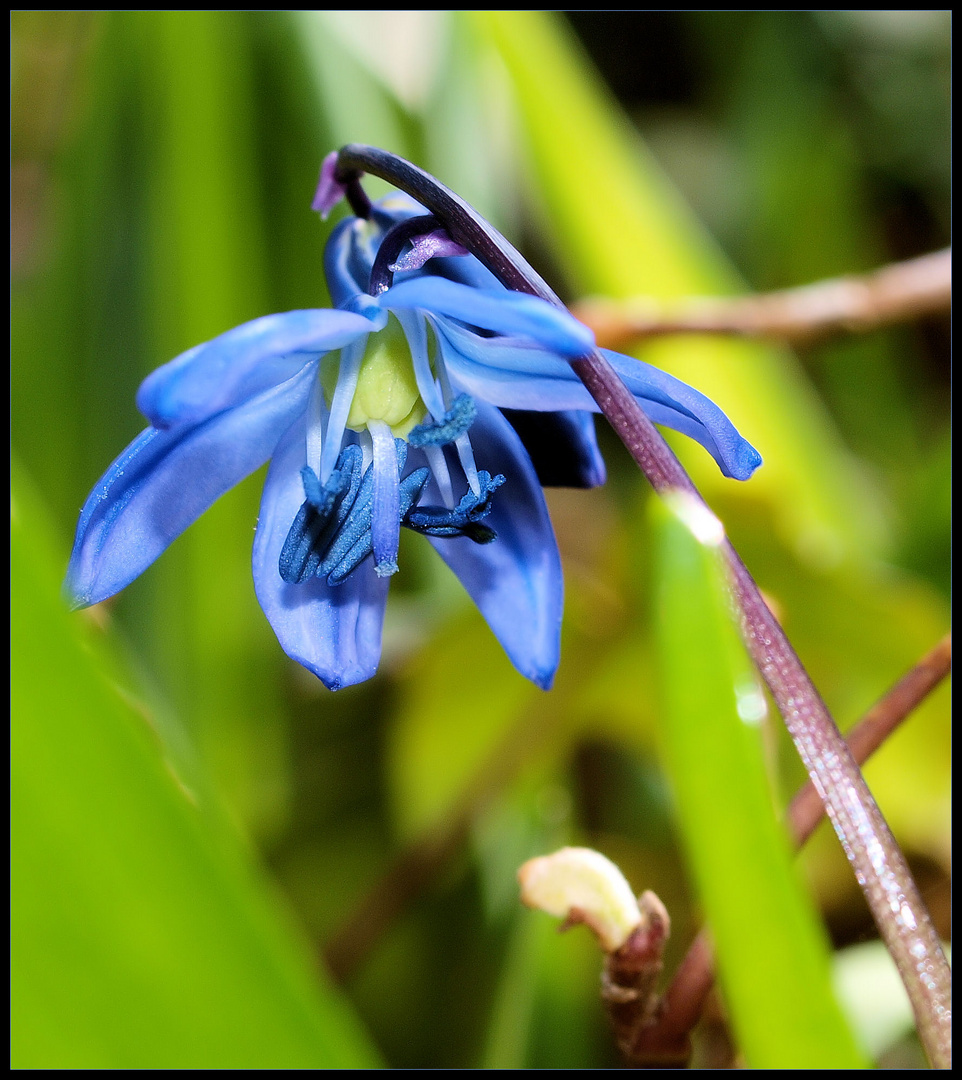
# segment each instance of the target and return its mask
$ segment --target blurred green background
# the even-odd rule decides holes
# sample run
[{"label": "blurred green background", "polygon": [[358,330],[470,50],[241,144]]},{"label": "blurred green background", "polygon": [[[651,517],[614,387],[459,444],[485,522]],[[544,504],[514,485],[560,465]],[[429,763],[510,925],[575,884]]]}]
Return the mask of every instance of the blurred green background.
[{"label": "blurred green background", "polygon": [[[146,373],[185,349],[259,314],[327,304],[321,258],[328,229],[309,209],[321,158],[345,142],[371,142],[416,161],[470,201],[524,251],[564,298],[706,295],[786,287],[939,249],[949,240],[949,15],[945,12],[106,12],[12,12],[13,857],[13,1065],[21,1067],[602,1067],[618,1063],[597,997],[598,954],[586,931],[557,937],[547,916],[520,910],[514,873],[524,859],[570,842],[596,847],[618,862],[636,890],[655,889],[672,913],[669,972],[685,950],[710,900],[688,829],[733,814],[666,753],[659,733],[673,680],[701,678],[654,644],[655,592],[675,611],[656,552],[667,525],[646,513],[650,494],[617,442],[598,424],[611,478],[604,489],[547,493],[567,576],[563,655],[555,689],[545,696],[514,671],[456,581],[421,540],[405,533],[377,678],[335,695],[283,655],[255,601],[248,562],[264,470],[228,494],[123,595],[86,613],[66,615],[58,592],[80,506],[105,467],[142,427],[133,396]],[[713,397],[766,459],[750,484],[725,482],[700,448],[672,441],[768,596],[843,730],[948,630],[950,476],[948,315],[792,351],[767,344],[673,337],[638,352]],[[949,808],[948,689],[929,699],[867,768],[868,779],[909,858],[941,934],[948,936]],[[853,998],[885,983],[871,920],[834,837],[823,825],[799,863],[840,972],[856,953],[875,956]],[[696,1064],[767,1060],[750,1035],[772,1025],[757,1002],[745,1016],[732,995],[713,1004],[696,1037]],[[897,985],[866,1021],[850,1017],[864,1049],[885,1065],[921,1062]],[[757,732],[780,806],[804,777],[776,715]],[[688,659],[715,648],[693,623]],[[729,867],[734,881],[754,874],[749,851]],[[325,949],[341,966],[340,988],[325,974]]]}]

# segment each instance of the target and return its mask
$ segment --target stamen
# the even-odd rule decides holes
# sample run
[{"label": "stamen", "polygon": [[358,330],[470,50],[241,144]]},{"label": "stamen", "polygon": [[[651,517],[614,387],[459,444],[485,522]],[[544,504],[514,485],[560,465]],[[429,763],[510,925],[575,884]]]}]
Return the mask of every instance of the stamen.
[{"label": "stamen", "polygon": [[493,492],[505,482],[504,476],[500,474],[492,478],[486,471],[481,471],[478,475],[480,493],[468,492],[454,509],[430,506],[419,506],[406,514],[402,522],[405,526],[423,534],[436,537],[449,537],[465,536],[477,543],[489,543],[497,537],[495,531],[481,522],[491,511]]},{"label": "stamen", "polygon": [[444,401],[450,403],[454,397],[440,345],[440,337],[436,328],[433,324],[432,319],[432,330],[434,331],[436,344],[436,369]]},{"label": "stamen", "polygon": [[[355,567],[371,550],[370,539],[371,515],[374,480],[372,467],[368,467],[363,476],[354,503],[324,556],[316,572],[318,577],[330,580],[332,574],[341,569],[341,564],[359,541],[365,541],[365,553],[354,563]],[[338,576],[338,581],[343,580],[347,575],[348,571]]]},{"label": "stamen", "polygon": [[413,428],[408,435],[408,442],[414,447],[441,446],[455,441],[469,429],[477,414],[477,408],[472,398],[466,394],[460,394],[454,401],[451,407],[434,423],[425,422]]},{"label": "stamen", "polygon": [[338,460],[338,467],[333,473],[327,485],[321,485],[312,469],[306,465],[300,472],[306,498],[293,522],[280,554],[278,563],[280,576],[287,583],[297,584],[309,579],[316,572],[331,541],[352,509],[361,481],[361,456],[359,447],[352,445],[345,448]]},{"label": "stamen", "polygon": [[441,447],[435,446],[426,446],[423,450],[432,474],[437,484],[444,505],[450,509],[454,507],[455,503],[450,475],[444,453]]},{"label": "stamen", "polygon": [[424,316],[415,309],[399,309],[393,313],[400,323],[406,337],[411,356],[418,391],[425,405],[432,415],[439,417],[445,412],[443,400],[432,371],[428,347],[427,326]]},{"label": "stamen", "polygon": [[372,519],[372,544],[375,560],[375,569],[378,576],[390,576],[398,571],[397,560],[400,523],[399,494],[399,473],[406,458],[407,448],[403,440],[397,440],[397,447],[388,425],[382,420],[370,420],[368,426],[373,442],[373,465],[374,477]]},{"label": "stamen", "polygon": [[324,411],[323,402],[324,394],[319,370],[310,394],[307,415],[306,444],[306,458],[308,465],[319,468],[324,440]]},{"label": "stamen", "polygon": [[[329,585],[336,586],[342,583],[372,551],[371,529],[367,528],[358,538],[327,578]],[[423,467],[414,471],[399,484],[399,507],[401,518],[405,516],[420,496],[429,475],[428,470]]]},{"label": "stamen", "polygon": [[[477,497],[482,493],[472,449],[466,432],[455,439],[455,443],[461,464],[470,489]],[[454,396],[440,347],[438,347],[436,358],[436,369],[444,400],[450,404]],[[439,340],[437,330],[432,323],[436,340]]]},{"label": "stamen", "polygon": [[334,467],[357,385],[361,363],[366,351],[368,335],[365,335],[341,349],[337,382],[331,405],[327,431],[327,436],[320,459],[320,481],[325,484]]},{"label": "stamen", "polygon": [[473,450],[466,432],[457,438],[455,443],[459,458],[469,486],[472,492],[477,496],[481,495],[481,486],[474,458]]}]

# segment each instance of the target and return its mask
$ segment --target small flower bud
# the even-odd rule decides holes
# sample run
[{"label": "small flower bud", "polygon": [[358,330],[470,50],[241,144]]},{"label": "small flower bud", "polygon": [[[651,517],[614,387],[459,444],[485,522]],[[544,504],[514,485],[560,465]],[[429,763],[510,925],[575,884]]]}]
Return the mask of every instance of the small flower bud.
[{"label": "small flower bud", "polygon": [[596,934],[604,951],[611,953],[619,949],[642,922],[643,917],[631,888],[620,870],[606,857],[592,849],[568,847],[549,855],[528,860],[518,871],[522,900],[526,905],[565,919],[565,927],[582,921]]}]

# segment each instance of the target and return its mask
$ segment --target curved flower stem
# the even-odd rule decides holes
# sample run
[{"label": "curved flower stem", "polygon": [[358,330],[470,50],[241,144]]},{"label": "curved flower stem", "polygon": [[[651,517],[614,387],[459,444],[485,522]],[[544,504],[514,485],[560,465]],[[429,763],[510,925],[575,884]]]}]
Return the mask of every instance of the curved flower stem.
[{"label": "curved flower stem", "polygon": [[[654,1021],[641,1030],[632,1048],[634,1064],[645,1064],[670,1058],[682,1065],[691,1057],[690,1033],[701,1017],[706,1000],[714,984],[714,959],[709,934],[704,929],[696,936],[666,989]],[[951,639],[946,637],[895,684],[848,733],[846,740],[857,762],[863,765],[889,736],[951,671]],[[786,816],[796,847],[803,846],[821,820],[825,809],[812,782],[807,782],[792,799]]]},{"label": "curved flower stem", "polygon": [[[725,551],[742,633],[748,648],[775,701],[862,888],[881,935],[895,961],[911,1000],[921,1041],[934,1067],[951,1066],[950,973],[937,935],[905,861],[840,732],[794,650],[734,548],[726,540]],[[504,237],[444,185],[416,166],[383,150],[352,143],[339,151],[337,177],[341,183],[355,183],[363,172],[373,173],[413,196],[444,225],[451,237],[475,255],[509,289],[532,294],[563,307],[559,298]],[[681,488],[703,502],[691,479],[603,355],[597,349],[571,364],[656,492]]]}]

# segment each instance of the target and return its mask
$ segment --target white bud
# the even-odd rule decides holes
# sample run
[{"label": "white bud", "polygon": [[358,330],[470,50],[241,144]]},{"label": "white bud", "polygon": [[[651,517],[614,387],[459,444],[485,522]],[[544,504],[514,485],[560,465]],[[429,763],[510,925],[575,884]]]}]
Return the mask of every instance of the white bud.
[{"label": "white bud", "polygon": [[528,860],[518,871],[522,900],[526,905],[565,919],[569,926],[582,921],[595,932],[603,949],[608,953],[619,949],[643,920],[637,901],[627,881],[616,865],[593,849],[568,847],[549,855]]}]

